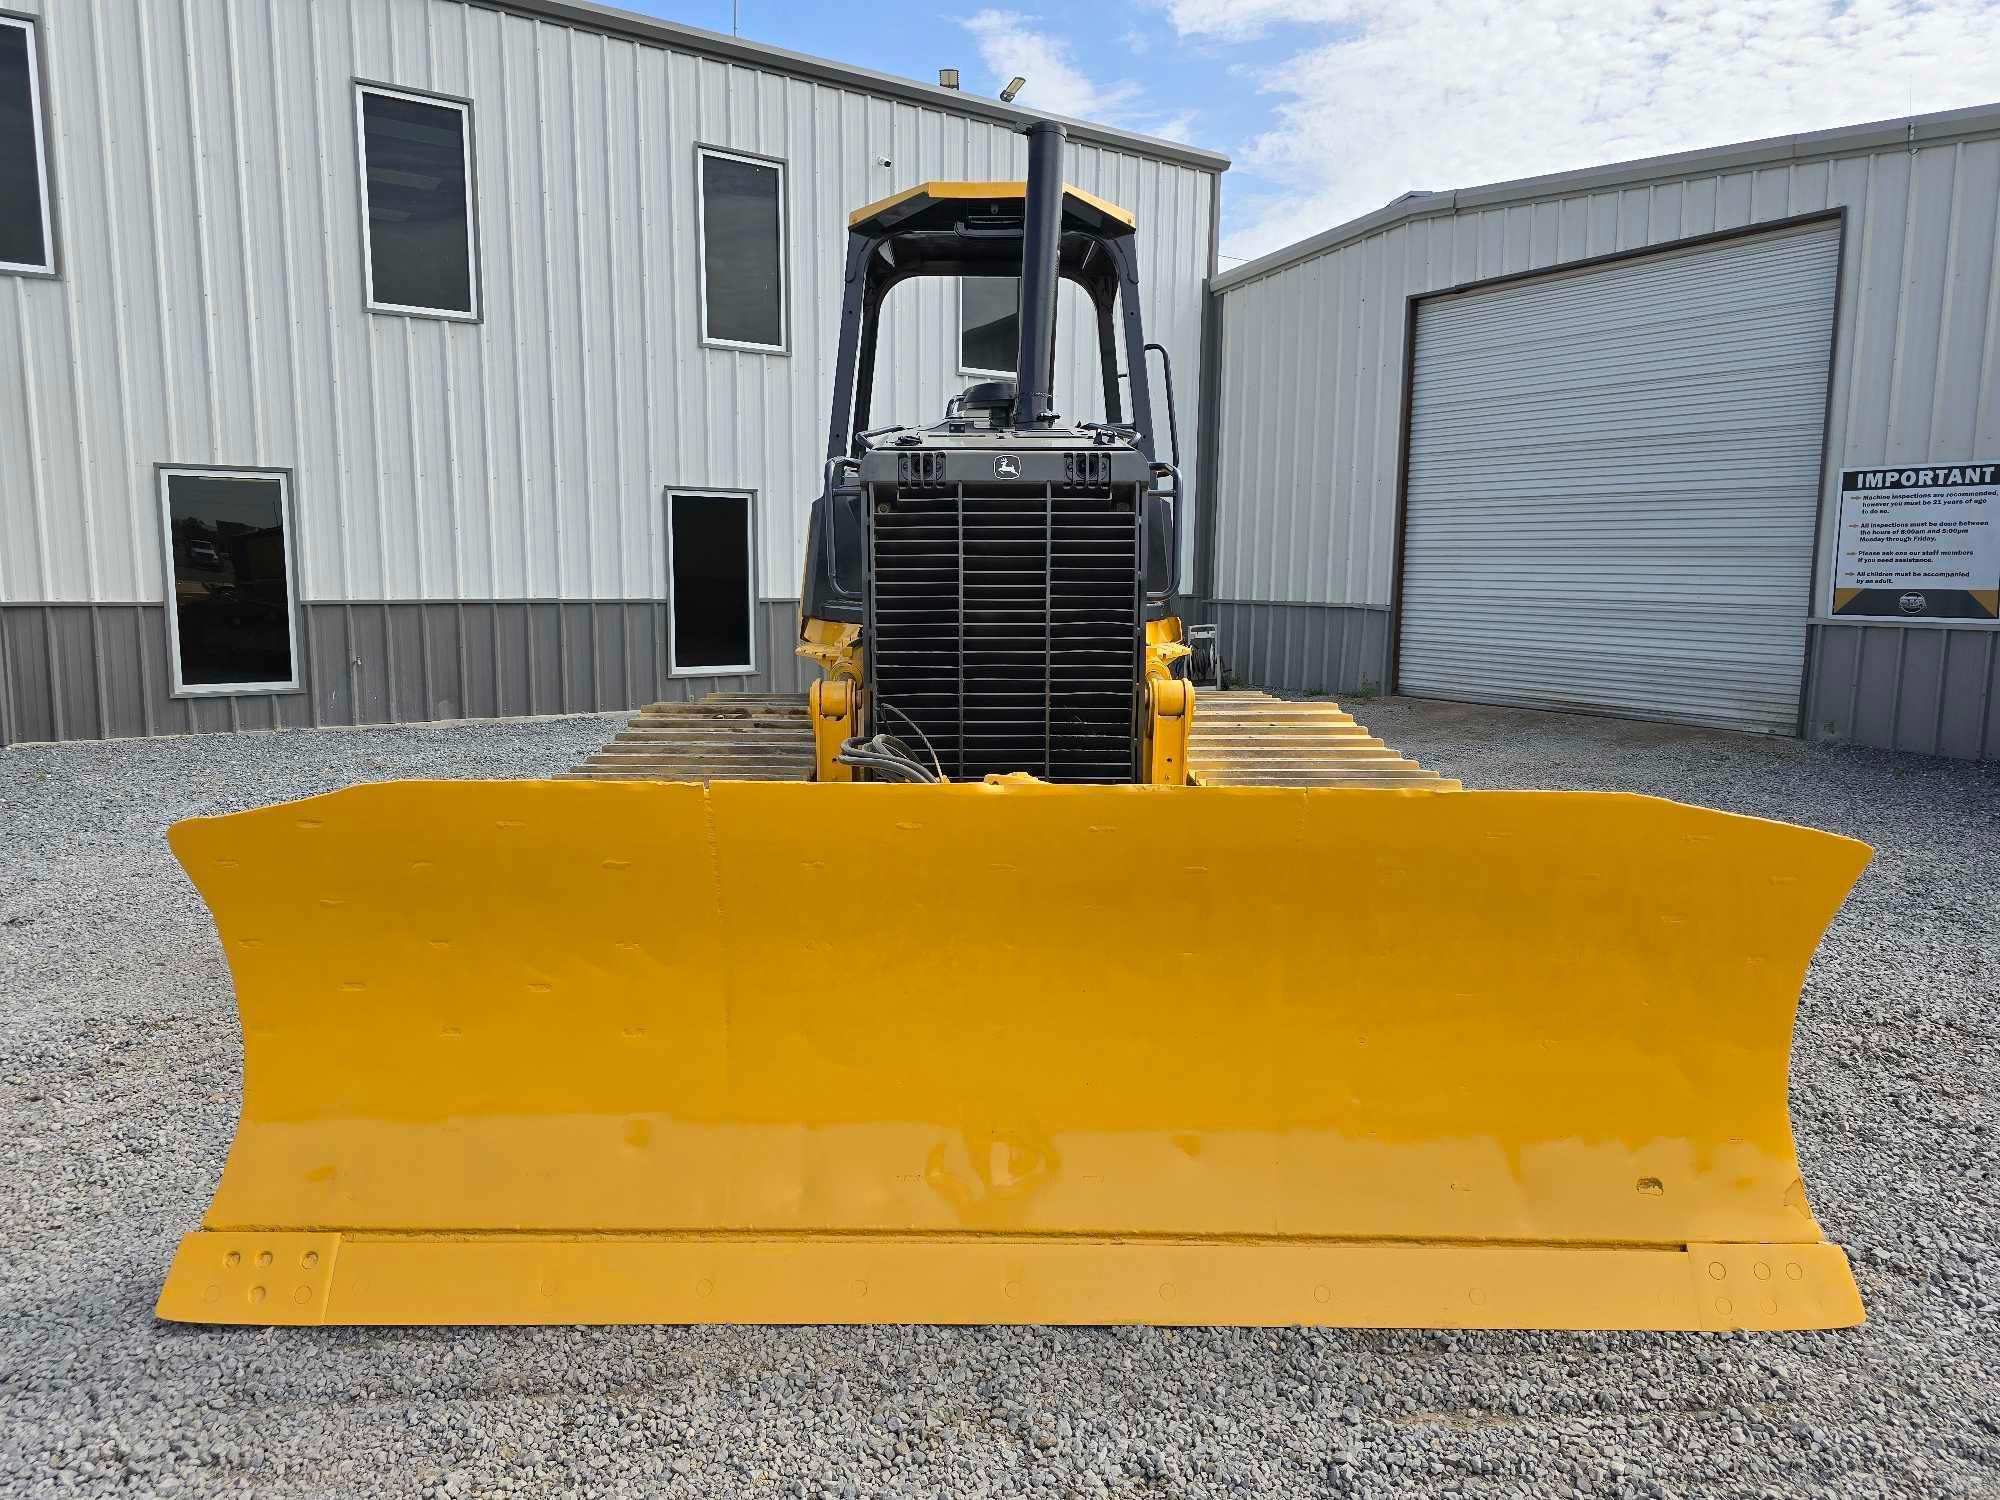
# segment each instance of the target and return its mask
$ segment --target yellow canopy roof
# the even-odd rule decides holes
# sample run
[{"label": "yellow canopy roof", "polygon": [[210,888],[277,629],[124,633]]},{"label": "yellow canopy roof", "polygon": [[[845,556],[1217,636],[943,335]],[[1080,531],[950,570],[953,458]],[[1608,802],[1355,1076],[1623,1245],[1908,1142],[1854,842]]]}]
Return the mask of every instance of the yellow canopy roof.
[{"label": "yellow canopy roof", "polygon": [[[927,181],[853,211],[849,217],[850,228],[900,209],[893,217],[899,219],[939,202],[951,200],[1020,200],[1026,197],[1025,181]],[[1136,227],[1136,220],[1130,211],[1071,184],[1064,183],[1064,196],[1128,228]]]}]

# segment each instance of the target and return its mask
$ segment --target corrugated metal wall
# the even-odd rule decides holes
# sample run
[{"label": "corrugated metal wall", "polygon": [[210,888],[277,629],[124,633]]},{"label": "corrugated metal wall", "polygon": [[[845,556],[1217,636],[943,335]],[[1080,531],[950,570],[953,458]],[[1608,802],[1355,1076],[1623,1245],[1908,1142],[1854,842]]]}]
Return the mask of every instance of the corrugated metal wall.
[{"label": "corrugated metal wall", "polygon": [[1806,726],[1810,737],[1977,760],[2000,760],[2000,630],[1844,622],[1814,625],[1807,681]]},{"label": "corrugated metal wall", "polygon": [[[796,598],[807,509],[819,483],[848,210],[927,177],[1008,178],[1025,171],[1025,143],[1002,124],[450,0],[13,0],[42,17],[64,276],[55,282],[0,277],[0,605],[156,603],[164,597],[155,463],[276,466],[293,470],[305,601],[657,600],[665,595],[662,487],[710,485],[759,493],[762,594]],[[484,320],[476,325],[368,315],[363,298],[352,84],[358,78],[473,100]],[[704,348],[698,341],[694,185],[697,142],[763,153],[788,162],[790,353],[772,356]],[[1186,392],[1196,389],[1214,174],[1200,167],[1074,142],[1068,176],[1139,215],[1149,334],[1172,348]],[[905,288],[890,312],[878,414],[931,417],[959,384],[953,289]],[[1097,404],[1096,353],[1071,320],[1064,365],[1086,411]]]},{"label": "corrugated metal wall", "polygon": [[697,698],[711,691],[803,691],[813,674],[791,654],[797,627],[795,603],[764,601],[754,648],[762,670],[754,676],[672,678],[668,672],[666,604],[648,600],[311,603],[303,607],[299,626],[301,690],[297,693],[172,697],[163,609],[155,604],[22,606],[0,609],[0,745],[22,740],[101,738],[617,710],[661,699]]},{"label": "corrugated metal wall", "polygon": [[[1845,240],[1822,516],[1832,516],[1841,467],[2000,453],[2000,108],[1675,157],[1647,176],[1644,163],[1423,198],[1373,214],[1298,260],[1280,254],[1220,277],[1219,415],[1215,459],[1214,599],[1242,604],[1312,604],[1384,612],[1391,606],[1408,298],[1490,278],[1837,208],[1845,209]],[[1931,749],[1929,735],[1889,734],[1866,692],[1850,710],[1831,701],[1813,671],[1807,721],[1816,735]],[[1335,618],[1330,611],[1288,611],[1260,629],[1260,661],[1306,660],[1316,653],[1269,639],[1269,629]],[[1815,608],[1824,607],[1827,565],[1823,542],[1815,573]],[[1828,643],[1829,625],[1809,647],[1814,659],[1852,649]],[[1932,653],[1895,652],[1912,671]],[[1354,681],[1274,684],[1341,689]],[[1967,660],[1982,648],[1974,639],[1952,653]],[[1371,663],[1366,675],[1380,682],[1387,662]],[[1971,678],[1956,674],[1952,690],[1971,691]]]}]

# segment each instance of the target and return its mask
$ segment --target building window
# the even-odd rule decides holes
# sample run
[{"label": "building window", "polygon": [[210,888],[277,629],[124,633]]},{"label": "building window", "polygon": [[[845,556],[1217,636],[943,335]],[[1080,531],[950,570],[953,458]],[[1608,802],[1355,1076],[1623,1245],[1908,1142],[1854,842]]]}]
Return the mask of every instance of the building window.
[{"label": "building window", "polygon": [[1018,353],[1018,277],[961,277],[959,282],[961,319],[960,364],[961,372],[1012,378]]},{"label": "building window", "polygon": [[470,319],[478,317],[476,248],[470,108],[465,102],[357,85],[357,131],[363,195],[364,264],[369,308],[381,312]]},{"label": "building window", "polygon": [[228,471],[170,468],[161,470],[161,495],[165,518],[169,642],[175,694],[192,695],[287,691],[298,689],[295,588],[290,552],[288,477],[281,471]]},{"label": "building window", "polygon": [[784,271],[784,168],[782,162],[701,148],[698,153],[700,174],[701,320],[704,342],[726,347],[784,352],[787,310]]},{"label": "building window", "polygon": [[37,30],[28,19],[0,15],[0,272],[51,275],[56,271],[52,209],[47,166],[46,139]]},{"label": "building window", "polygon": [[670,585],[670,668],[674,675],[746,674],[755,671],[754,505],[749,494],[669,492],[668,561]]}]

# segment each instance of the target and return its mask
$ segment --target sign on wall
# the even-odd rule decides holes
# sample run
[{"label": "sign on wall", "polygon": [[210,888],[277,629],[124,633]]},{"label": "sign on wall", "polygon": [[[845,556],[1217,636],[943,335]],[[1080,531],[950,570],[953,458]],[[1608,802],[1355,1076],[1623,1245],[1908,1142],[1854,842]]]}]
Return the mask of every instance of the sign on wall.
[{"label": "sign on wall", "polygon": [[1966,463],[1843,471],[1831,611],[1837,617],[2000,619],[2000,462]]}]

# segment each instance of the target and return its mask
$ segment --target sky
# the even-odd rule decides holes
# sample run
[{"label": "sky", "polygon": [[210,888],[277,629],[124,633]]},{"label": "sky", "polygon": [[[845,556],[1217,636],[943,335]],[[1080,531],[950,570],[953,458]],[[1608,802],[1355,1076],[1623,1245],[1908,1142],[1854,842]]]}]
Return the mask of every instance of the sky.
[{"label": "sky", "polygon": [[[929,82],[940,66],[958,66],[965,89],[993,94],[1014,74],[1028,77],[1018,105],[1195,143],[1233,158],[1222,185],[1223,265],[1263,254],[1417,190],[1457,188],[1662,153],[2000,101],[2000,0],[1319,0],[1096,0],[953,7],[926,0],[808,3],[737,0],[741,36]],[[731,0],[622,0],[627,7],[724,32],[732,29]]]}]

